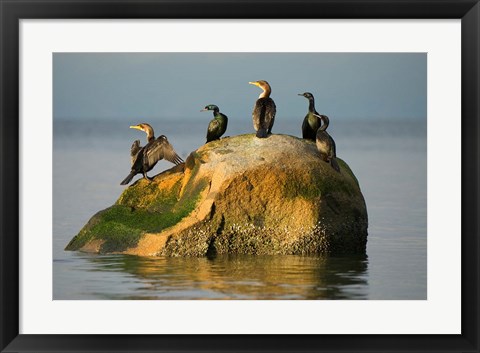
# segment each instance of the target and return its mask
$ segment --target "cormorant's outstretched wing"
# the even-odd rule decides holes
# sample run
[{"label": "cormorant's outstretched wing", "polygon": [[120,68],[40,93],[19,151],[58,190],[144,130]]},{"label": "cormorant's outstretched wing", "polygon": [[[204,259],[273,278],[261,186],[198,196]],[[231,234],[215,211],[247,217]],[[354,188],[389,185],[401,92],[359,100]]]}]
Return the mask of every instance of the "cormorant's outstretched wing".
[{"label": "cormorant's outstretched wing", "polygon": [[135,140],[131,147],[131,153],[130,151],[131,159],[131,163],[133,167],[133,163],[134,165],[138,153],[142,147],[140,145],[140,140]]},{"label": "cormorant's outstretched wing", "polygon": [[165,159],[173,163],[177,164],[183,163],[183,161],[177,154],[165,136],[162,135],[150,143],[148,147],[146,145],[143,157],[143,161],[144,165],[152,166],[156,164],[160,159]]}]

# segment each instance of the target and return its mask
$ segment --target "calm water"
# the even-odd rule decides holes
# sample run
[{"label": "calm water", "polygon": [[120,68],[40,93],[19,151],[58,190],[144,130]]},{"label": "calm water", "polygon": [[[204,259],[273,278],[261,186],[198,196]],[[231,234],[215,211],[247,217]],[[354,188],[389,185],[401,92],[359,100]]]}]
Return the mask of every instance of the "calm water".
[{"label": "calm water", "polygon": [[[332,122],[331,133],[336,139],[338,156],[348,163],[358,178],[368,208],[369,224],[367,256],[342,257],[268,256],[225,256],[212,259],[202,258],[147,258],[118,255],[96,255],[63,251],[64,247],[94,213],[113,204],[124,188],[118,184],[129,172],[129,148],[134,139],[144,139],[144,133],[128,129],[129,122],[84,122],[54,121],[53,176],[53,299],[397,299],[427,299],[427,212],[426,123],[372,122],[366,125],[355,122]],[[205,127],[209,119],[204,117],[192,127],[176,123],[152,124],[159,134],[167,135],[179,154],[184,158],[204,142]],[[299,136],[299,124],[277,121],[273,131]],[[238,128],[231,122],[227,135],[252,132]],[[172,166],[162,160],[153,171],[157,173]]]}]

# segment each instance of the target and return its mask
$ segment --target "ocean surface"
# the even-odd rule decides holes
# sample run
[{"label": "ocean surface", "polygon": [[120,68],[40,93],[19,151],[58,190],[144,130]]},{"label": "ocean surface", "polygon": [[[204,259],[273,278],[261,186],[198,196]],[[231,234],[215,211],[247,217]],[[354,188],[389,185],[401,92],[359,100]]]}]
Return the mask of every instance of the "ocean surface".
[{"label": "ocean surface", "polygon": [[[358,179],[367,205],[369,219],[367,256],[222,256],[211,259],[203,258],[149,258],[119,255],[100,255],[63,251],[66,245],[95,213],[113,204],[125,187],[119,185],[130,169],[129,148],[135,139],[140,139],[144,145],[145,133],[127,128],[142,121],[82,121],[54,120],[53,159],[53,300],[176,299],[325,299],[427,300],[427,121],[417,122],[386,119],[382,121],[332,121],[329,131],[336,141],[338,156],[348,163]],[[193,122],[165,121],[151,122],[157,135],[165,134],[183,159],[204,143],[209,116],[205,115]],[[276,120],[273,132],[300,136],[300,122]],[[239,127],[234,122],[230,122],[226,136],[250,132],[250,122]],[[169,162],[161,161],[148,175],[152,176],[172,166]]]}]

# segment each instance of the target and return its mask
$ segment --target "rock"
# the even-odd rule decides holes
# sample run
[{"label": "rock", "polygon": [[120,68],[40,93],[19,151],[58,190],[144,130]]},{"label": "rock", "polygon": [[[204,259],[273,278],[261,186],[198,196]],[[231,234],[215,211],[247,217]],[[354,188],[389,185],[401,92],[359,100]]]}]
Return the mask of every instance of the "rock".
[{"label": "rock", "polygon": [[366,206],[356,178],[346,163],[338,159],[341,171],[337,172],[328,164],[320,159],[314,143],[291,136],[274,134],[264,139],[256,138],[252,133],[213,141],[192,152],[184,164],[174,167],[156,176],[153,182],[140,179],[125,190],[114,205],[96,214],[71,241],[65,249],[102,253],[120,253],[147,256],[200,256],[230,253],[239,254],[287,254],[364,253],[366,248],[368,220]]}]

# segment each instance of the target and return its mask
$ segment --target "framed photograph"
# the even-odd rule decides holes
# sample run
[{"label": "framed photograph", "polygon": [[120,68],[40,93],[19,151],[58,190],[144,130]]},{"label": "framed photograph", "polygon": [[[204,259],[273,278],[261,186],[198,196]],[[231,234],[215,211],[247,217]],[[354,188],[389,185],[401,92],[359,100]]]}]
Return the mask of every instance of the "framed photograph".
[{"label": "framed photograph", "polygon": [[475,0],[381,1],[260,1],[256,2],[204,1],[17,1],[1,0],[1,215],[0,352],[175,352],[220,351],[345,352],[479,352],[478,337],[478,157],[480,4]]}]

